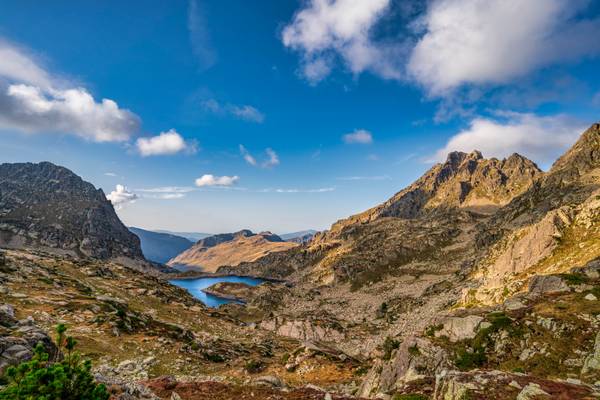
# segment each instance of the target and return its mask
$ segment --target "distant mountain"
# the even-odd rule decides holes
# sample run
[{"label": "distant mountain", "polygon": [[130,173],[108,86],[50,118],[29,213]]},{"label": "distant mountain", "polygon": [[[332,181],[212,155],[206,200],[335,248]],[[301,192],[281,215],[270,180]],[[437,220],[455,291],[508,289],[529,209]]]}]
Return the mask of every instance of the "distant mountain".
[{"label": "distant mountain", "polygon": [[318,231],[310,229],[308,230],[301,231],[289,233],[279,235],[283,240],[288,241],[298,242],[302,243],[307,241],[314,236],[317,232]]},{"label": "distant mountain", "polygon": [[177,266],[194,267],[202,270],[206,272],[214,272],[219,266],[235,266],[242,262],[253,261],[258,259],[270,253],[286,250],[297,246],[297,244],[285,241],[280,237],[269,232],[265,232],[256,234],[249,230],[242,230],[238,232],[215,235],[203,239],[199,241],[187,250],[170,260],[167,264],[171,266]]},{"label": "distant mountain", "polygon": [[123,225],[104,193],[66,168],[47,162],[36,163],[0,164],[0,246],[11,248],[39,248],[58,253],[103,259],[125,258],[145,262],[138,238]]},{"label": "distant mountain", "polygon": [[129,230],[138,236],[141,242],[142,252],[147,259],[160,263],[164,263],[191,247],[194,243],[187,238],[171,234],[155,232],[134,227],[129,227]]},{"label": "distant mountain", "polygon": [[154,232],[160,233],[164,233],[177,236],[183,237],[191,241],[192,242],[197,242],[197,241],[213,235],[212,233],[192,232],[180,232],[164,230],[155,230]]}]

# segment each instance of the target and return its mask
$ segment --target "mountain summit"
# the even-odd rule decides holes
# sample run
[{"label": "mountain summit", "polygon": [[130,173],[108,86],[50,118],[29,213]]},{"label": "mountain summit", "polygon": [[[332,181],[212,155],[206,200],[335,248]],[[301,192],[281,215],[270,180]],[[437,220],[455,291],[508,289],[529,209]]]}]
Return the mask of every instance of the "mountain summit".
[{"label": "mountain summit", "polygon": [[138,238],[123,225],[102,190],[96,188],[66,168],[47,162],[36,163],[0,164],[0,247],[25,247],[38,248],[78,256],[91,257],[105,260],[123,257],[129,259],[144,261]]}]

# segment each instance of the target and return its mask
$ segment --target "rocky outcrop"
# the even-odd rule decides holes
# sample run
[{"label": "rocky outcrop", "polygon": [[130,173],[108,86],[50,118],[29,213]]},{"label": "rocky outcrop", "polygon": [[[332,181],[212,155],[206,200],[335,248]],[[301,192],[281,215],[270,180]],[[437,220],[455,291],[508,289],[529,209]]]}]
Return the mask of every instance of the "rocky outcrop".
[{"label": "rocky outcrop", "polygon": [[230,266],[235,267],[241,263],[254,261],[270,253],[288,250],[299,245],[295,243],[284,241],[276,235],[266,232],[255,234],[248,230],[243,230],[235,233],[215,235],[201,240],[185,251],[168,261],[167,265],[199,269],[205,272],[216,272],[220,266]]},{"label": "rocky outcrop", "polygon": [[123,225],[104,193],[69,170],[48,162],[37,163],[0,164],[0,246],[14,248],[41,248],[46,250],[78,256],[106,259],[123,258],[144,260],[138,238]]},{"label": "rocky outcrop", "polygon": [[41,343],[51,359],[57,356],[57,348],[47,333],[35,325],[34,320],[30,318],[18,321],[15,317],[15,310],[10,304],[2,304],[0,307],[0,323],[4,329],[0,336],[0,375],[3,375],[8,367],[17,365],[32,358],[34,350],[38,343]]}]

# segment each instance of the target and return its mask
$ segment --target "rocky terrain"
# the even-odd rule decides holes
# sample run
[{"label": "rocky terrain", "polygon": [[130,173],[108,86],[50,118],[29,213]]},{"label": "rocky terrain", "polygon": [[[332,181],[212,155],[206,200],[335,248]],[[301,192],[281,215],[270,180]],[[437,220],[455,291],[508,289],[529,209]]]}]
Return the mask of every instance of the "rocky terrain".
[{"label": "rocky terrain", "polygon": [[107,260],[112,259],[135,260],[144,261],[138,238],[123,225],[102,190],[85,181],[67,169],[48,162],[40,163],[0,164],[0,246],[11,248],[39,248],[58,253],[84,257],[90,257]]},{"label": "rocky terrain", "polygon": [[[219,272],[279,277],[293,283],[293,287],[273,289],[269,308],[276,310],[260,326],[285,336],[315,340],[324,340],[351,355],[372,360],[373,365],[358,394],[367,397],[417,392],[438,398],[441,385],[462,386],[476,398],[485,398],[490,378],[472,371],[486,367],[507,374],[522,373],[542,379],[585,386],[588,394],[598,390],[598,376],[582,371],[586,356],[594,358],[598,284],[593,271],[584,277],[577,269],[593,270],[600,253],[598,229],[600,198],[600,125],[596,124],[584,133],[576,144],[546,172],[542,172],[534,163],[516,154],[504,160],[486,159],[478,152],[449,154],[447,162],[433,166],[424,176],[383,204],[334,224],[330,230],[319,234],[307,245],[267,256],[255,262],[219,268]],[[467,340],[459,334],[466,326],[477,343],[457,349],[452,340],[442,343],[438,337],[454,337],[455,341]],[[566,353],[551,354],[559,337],[571,338],[577,331],[578,341],[569,341]],[[528,298],[520,313],[504,313],[504,304],[516,302],[520,295]],[[505,398],[514,398],[528,386],[519,383]],[[561,299],[553,298],[555,282],[561,282]],[[547,317],[565,329],[557,333],[546,321]],[[504,339],[519,334],[519,343],[503,344]],[[423,360],[410,367],[417,354],[424,354]],[[556,397],[549,386],[541,396]],[[504,345],[514,350],[511,360]],[[442,376],[451,378],[453,383],[443,383]],[[496,312],[504,328],[497,327]],[[578,398],[574,393],[561,398]],[[441,398],[462,398],[456,394]],[[268,294],[261,293],[262,302]]]},{"label": "rocky terrain", "polygon": [[[450,154],[445,162],[434,166],[413,184],[380,205],[334,224],[329,231],[319,233],[309,242],[239,262],[244,242],[255,240],[284,243],[280,238],[246,232],[213,236],[197,243],[198,256],[222,257],[210,269],[222,273],[284,279],[285,283],[267,282],[255,287],[222,283],[209,288],[217,294],[242,299],[246,304],[229,304],[209,310],[185,291],[167,283],[168,275],[143,274],[115,260],[45,252],[40,248],[10,249],[0,259],[0,323],[3,327],[0,358],[4,367],[26,357],[35,339],[52,346],[45,335],[56,323],[66,323],[87,356],[94,360],[97,379],[110,385],[114,398],[227,399],[331,399],[354,398],[462,400],[467,399],[599,399],[600,393],[600,124],[595,124],[546,173],[519,154],[503,160],[484,158],[479,152]],[[237,262],[224,263],[235,253]]]},{"label": "rocky terrain", "polygon": [[129,227],[129,230],[135,234],[140,240],[141,248],[144,255],[147,259],[159,263],[165,263],[182,252],[190,248],[193,244],[193,242],[184,237],[166,233],[155,232],[133,227]]},{"label": "rocky terrain", "polygon": [[221,266],[228,265],[235,266],[243,262],[254,261],[270,253],[286,250],[297,246],[297,243],[285,241],[278,236],[268,232],[255,234],[248,230],[244,230],[237,232],[211,236],[200,240],[190,248],[168,261],[169,266],[184,266],[188,268],[192,267],[203,272],[214,272]]}]

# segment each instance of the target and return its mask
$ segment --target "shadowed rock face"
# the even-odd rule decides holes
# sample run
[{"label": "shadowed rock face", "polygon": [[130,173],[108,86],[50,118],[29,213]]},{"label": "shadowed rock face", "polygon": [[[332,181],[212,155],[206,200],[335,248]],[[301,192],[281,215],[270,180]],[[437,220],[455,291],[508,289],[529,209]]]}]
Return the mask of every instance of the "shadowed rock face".
[{"label": "shadowed rock face", "polygon": [[37,247],[79,256],[86,256],[101,259],[107,259],[121,257],[143,260],[139,239],[124,226],[116,214],[111,203],[107,200],[104,193],[69,170],[48,162],[37,163],[0,164],[0,244],[5,247]]}]

